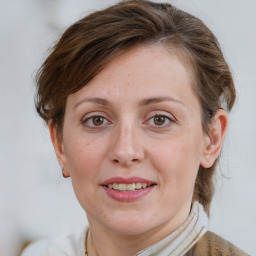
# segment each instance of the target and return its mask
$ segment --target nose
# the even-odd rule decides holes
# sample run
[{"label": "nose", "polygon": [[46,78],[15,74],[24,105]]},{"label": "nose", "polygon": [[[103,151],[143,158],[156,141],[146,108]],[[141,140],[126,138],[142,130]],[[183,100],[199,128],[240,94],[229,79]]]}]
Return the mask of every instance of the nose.
[{"label": "nose", "polygon": [[119,164],[123,166],[130,166],[139,163],[143,160],[145,156],[144,153],[144,149],[140,141],[138,132],[136,132],[136,128],[134,127],[128,126],[124,127],[124,126],[118,129],[113,135],[112,140],[110,152],[109,151],[111,160],[114,164]]}]

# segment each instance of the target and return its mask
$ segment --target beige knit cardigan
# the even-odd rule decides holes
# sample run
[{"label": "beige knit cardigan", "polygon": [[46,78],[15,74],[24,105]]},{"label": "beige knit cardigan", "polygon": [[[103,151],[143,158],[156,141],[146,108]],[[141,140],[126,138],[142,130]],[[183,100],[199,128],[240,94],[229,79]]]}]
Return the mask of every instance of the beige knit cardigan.
[{"label": "beige knit cardigan", "polygon": [[250,255],[242,251],[234,245],[217,235],[209,231],[207,231],[200,239],[185,255],[186,256],[248,256]]}]

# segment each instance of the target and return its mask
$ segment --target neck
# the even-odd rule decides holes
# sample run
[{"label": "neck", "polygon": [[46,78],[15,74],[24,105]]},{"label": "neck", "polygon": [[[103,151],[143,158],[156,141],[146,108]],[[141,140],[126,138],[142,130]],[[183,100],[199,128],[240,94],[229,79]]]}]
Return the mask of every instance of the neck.
[{"label": "neck", "polygon": [[[103,235],[103,233],[99,236],[93,232],[89,232],[87,244],[88,256],[101,256],[105,255],[118,256],[122,255],[123,256],[132,256],[151,245],[153,242],[152,236],[148,235],[128,235],[116,234],[112,233],[111,235]],[[159,237],[158,241],[162,239]],[[156,237],[156,234],[153,235]]]},{"label": "neck", "polygon": [[184,223],[188,215],[188,213],[183,219],[178,222],[177,221],[175,226],[172,221],[171,223],[163,223],[162,225],[141,234],[132,234],[130,235],[118,233],[101,226],[99,223],[90,223],[90,231],[88,235],[87,245],[88,255],[91,256],[101,256],[105,255],[118,256],[130,256],[135,255],[139,252],[161,240],[168,235],[174,231]]}]

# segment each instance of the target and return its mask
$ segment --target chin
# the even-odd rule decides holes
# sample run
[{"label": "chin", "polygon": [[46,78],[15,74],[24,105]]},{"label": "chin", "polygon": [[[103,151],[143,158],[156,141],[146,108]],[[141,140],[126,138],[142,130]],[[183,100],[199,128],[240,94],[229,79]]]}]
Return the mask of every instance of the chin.
[{"label": "chin", "polygon": [[118,226],[112,226],[110,227],[112,231],[113,232],[117,234],[124,235],[131,235],[133,236],[140,235],[147,232],[151,229],[148,225],[136,225],[129,223],[127,224],[121,224]]},{"label": "chin", "polygon": [[145,216],[145,214],[137,214],[122,213],[117,213],[113,215],[112,216],[112,217],[107,224],[105,221],[105,225],[109,227],[107,228],[113,231],[112,232],[119,234],[126,235],[137,235],[145,233],[149,231],[150,230],[154,229],[158,226],[162,225],[164,223],[158,223],[156,218],[154,217],[149,216]]}]

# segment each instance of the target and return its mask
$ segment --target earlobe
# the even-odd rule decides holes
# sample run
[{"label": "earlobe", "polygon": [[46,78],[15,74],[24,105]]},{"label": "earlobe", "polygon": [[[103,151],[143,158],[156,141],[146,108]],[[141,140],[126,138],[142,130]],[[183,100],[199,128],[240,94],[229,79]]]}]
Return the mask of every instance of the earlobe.
[{"label": "earlobe", "polygon": [[216,113],[212,122],[210,125],[208,134],[205,135],[205,141],[200,165],[205,168],[210,168],[214,163],[217,159],[220,153],[223,143],[225,135],[227,131],[228,123],[228,118],[227,113],[224,109],[219,109]]},{"label": "earlobe", "polygon": [[55,151],[57,160],[62,170],[63,176],[64,178],[70,177],[70,173],[68,171],[66,167],[66,157],[63,143],[59,138],[57,135],[56,127],[53,121],[51,119],[48,123],[48,126],[52,143]]}]

